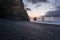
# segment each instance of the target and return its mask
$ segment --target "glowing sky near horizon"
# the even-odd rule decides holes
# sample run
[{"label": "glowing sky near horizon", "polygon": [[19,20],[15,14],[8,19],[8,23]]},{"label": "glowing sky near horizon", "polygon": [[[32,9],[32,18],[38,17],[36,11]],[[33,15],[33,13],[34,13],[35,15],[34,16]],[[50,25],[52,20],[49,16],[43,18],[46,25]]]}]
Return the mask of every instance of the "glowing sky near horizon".
[{"label": "glowing sky near horizon", "polygon": [[55,10],[55,8],[56,4],[54,7],[53,3],[54,5],[55,0],[51,1],[53,0],[47,0],[50,2],[42,3],[44,2],[40,3],[32,4],[33,3],[28,3],[27,0],[23,0],[25,7],[26,9],[26,7],[31,9],[31,11],[27,11],[28,15],[32,17],[37,17],[42,16],[46,14],[46,12]]}]

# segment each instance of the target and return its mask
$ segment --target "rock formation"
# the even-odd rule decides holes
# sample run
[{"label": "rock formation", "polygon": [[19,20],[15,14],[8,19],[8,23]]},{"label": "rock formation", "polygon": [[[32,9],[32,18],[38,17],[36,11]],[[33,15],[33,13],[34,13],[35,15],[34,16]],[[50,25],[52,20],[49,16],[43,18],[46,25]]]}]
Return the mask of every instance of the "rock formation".
[{"label": "rock formation", "polygon": [[13,20],[25,21],[29,21],[29,16],[27,14],[26,10],[24,9],[24,5],[22,1],[23,0],[0,0],[0,18],[3,18]]}]

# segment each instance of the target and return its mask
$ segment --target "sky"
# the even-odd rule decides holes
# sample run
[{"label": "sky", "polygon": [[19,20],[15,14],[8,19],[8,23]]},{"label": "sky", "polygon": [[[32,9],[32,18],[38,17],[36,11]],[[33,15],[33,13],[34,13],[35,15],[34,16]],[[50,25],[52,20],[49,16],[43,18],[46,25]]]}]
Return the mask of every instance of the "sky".
[{"label": "sky", "polygon": [[[46,15],[53,16],[58,16],[59,15],[60,17],[60,12],[59,14],[60,10],[60,0],[23,0],[24,6],[25,6],[25,10],[27,10],[28,15],[31,17],[38,17]],[[58,14],[58,15],[55,14],[59,13]]]}]

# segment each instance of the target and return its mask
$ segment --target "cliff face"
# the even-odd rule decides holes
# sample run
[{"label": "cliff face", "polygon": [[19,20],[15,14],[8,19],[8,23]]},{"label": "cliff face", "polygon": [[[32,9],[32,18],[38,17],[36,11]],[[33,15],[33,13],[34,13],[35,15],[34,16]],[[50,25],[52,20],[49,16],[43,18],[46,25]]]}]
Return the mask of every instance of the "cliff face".
[{"label": "cliff face", "polygon": [[23,0],[0,0],[0,18],[4,18],[8,19],[13,20],[25,21],[29,21],[29,18],[26,11],[25,11],[23,2],[21,1]]}]

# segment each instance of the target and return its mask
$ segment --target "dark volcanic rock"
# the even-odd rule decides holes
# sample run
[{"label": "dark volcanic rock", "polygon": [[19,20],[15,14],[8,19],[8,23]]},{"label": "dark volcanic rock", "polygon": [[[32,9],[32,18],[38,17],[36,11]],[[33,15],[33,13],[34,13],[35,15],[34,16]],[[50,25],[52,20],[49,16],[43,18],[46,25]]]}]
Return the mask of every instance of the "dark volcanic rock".
[{"label": "dark volcanic rock", "polygon": [[30,22],[25,22],[13,21],[4,19],[0,19],[0,40],[60,40],[60,26],[55,25],[41,24],[34,23]]},{"label": "dark volcanic rock", "polygon": [[24,10],[24,5],[22,1],[23,0],[0,0],[0,18],[3,18],[13,20],[25,21],[29,21],[29,18],[25,9]]}]

